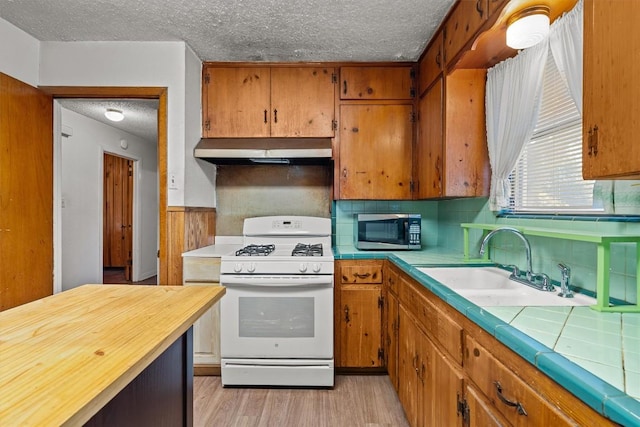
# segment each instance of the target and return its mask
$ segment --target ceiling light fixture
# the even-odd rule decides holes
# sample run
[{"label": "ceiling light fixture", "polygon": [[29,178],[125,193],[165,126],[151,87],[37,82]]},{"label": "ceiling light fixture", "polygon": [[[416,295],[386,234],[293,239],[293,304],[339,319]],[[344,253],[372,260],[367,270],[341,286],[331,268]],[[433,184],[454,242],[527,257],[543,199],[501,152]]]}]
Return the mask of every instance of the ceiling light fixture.
[{"label": "ceiling light fixture", "polygon": [[116,109],[108,108],[105,113],[105,117],[110,120],[116,122],[122,121],[124,119],[124,115],[122,111]]},{"label": "ceiling light fixture", "polygon": [[522,49],[530,47],[542,41],[548,35],[549,31],[550,20],[549,16],[550,10],[548,6],[540,5],[523,9],[513,14],[507,21],[506,44],[513,49]]}]

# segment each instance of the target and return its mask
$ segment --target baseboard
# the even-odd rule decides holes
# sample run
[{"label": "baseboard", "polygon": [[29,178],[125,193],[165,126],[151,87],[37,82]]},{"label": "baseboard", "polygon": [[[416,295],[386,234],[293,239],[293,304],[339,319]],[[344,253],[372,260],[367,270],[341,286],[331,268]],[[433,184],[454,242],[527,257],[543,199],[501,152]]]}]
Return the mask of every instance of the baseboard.
[{"label": "baseboard", "polygon": [[356,375],[387,375],[387,369],[382,367],[378,368],[366,368],[344,367],[335,367],[335,374]]},{"label": "baseboard", "polygon": [[221,376],[221,368],[219,364],[194,364],[194,376]]}]

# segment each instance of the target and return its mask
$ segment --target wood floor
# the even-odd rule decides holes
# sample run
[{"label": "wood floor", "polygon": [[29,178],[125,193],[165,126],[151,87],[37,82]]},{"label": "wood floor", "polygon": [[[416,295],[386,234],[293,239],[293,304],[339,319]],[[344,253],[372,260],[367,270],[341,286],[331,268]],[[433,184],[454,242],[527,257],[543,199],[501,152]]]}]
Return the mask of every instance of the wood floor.
[{"label": "wood floor", "polygon": [[391,383],[387,375],[337,375],[334,389],[237,388],[222,388],[219,376],[194,377],[194,426],[221,427],[268,427],[272,426],[285,427],[325,427],[388,426],[399,427],[408,426],[403,410]]},{"label": "wood floor", "polygon": [[103,269],[103,283],[108,284],[124,284],[147,285],[157,285],[157,276],[153,276],[144,280],[137,282],[133,282],[125,280],[125,274],[124,267],[120,268],[116,267],[107,267]]}]

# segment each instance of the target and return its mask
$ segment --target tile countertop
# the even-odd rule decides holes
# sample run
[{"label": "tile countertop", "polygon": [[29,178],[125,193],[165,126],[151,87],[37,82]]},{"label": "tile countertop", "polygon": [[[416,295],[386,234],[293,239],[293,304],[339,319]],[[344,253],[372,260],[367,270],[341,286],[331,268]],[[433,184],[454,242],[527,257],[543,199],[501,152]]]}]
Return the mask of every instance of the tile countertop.
[{"label": "tile countertop", "polygon": [[354,248],[334,247],[335,260],[372,259],[389,259],[411,276],[467,317],[600,413],[623,425],[640,425],[640,313],[602,313],[586,307],[478,307],[420,271],[416,267],[455,265],[480,265],[479,260],[463,261],[463,254],[435,247],[414,251],[383,252],[379,251],[359,251]]}]

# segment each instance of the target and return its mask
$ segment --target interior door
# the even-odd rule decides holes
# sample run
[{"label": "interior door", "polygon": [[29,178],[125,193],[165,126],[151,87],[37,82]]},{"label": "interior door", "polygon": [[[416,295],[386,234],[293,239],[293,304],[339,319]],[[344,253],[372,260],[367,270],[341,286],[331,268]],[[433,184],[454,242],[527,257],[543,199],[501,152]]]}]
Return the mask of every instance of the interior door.
[{"label": "interior door", "polygon": [[103,210],[104,214],[103,225],[103,267],[125,267],[125,279],[131,282],[132,250],[132,214],[133,192],[133,161],[125,158],[105,153],[104,158],[104,195]]},{"label": "interior door", "polygon": [[31,86],[0,72],[0,252],[2,259],[0,263],[0,311],[53,294],[53,102],[52,97]]}]

